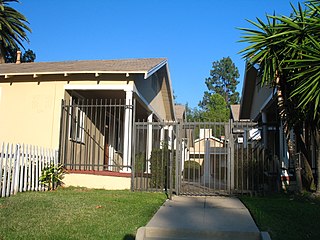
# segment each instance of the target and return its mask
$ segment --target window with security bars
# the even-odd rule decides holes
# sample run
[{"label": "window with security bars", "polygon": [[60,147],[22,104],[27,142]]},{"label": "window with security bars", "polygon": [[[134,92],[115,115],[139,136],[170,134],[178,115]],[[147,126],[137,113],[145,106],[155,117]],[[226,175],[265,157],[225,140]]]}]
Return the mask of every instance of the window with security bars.
[{"label": "window with security bars", "polygon": [[84,132],[85,114],[84,112],[79,105],[75,104],[77,103],[76,99],[71,99],[72,104],[70,107],[70,122],[69,127],[70,125],[69,132],[69,138],[73,141],[79,142],[80,143],[84,143]]}]

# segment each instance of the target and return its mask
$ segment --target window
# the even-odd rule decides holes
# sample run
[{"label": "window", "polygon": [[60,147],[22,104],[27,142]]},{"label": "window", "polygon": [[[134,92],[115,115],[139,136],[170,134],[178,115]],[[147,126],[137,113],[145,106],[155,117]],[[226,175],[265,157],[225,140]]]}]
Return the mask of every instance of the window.
[{"label": "window", "polygon": [[70,114],[70,122],[69,127],[70,125],[69,132],[69,136],[72,141],[81,142],[79,143],[84,143],[84,130],[85,114],[84,112],[77,103],[74,99],[71,102],[69,114]]}]

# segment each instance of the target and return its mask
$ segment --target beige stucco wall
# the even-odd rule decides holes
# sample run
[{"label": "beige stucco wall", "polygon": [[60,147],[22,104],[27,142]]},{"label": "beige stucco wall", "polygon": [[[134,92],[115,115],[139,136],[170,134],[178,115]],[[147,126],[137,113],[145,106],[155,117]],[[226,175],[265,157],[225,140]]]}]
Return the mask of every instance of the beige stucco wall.
[{"label": "beige stucco wall", "polygon": [[63,180],[65,186],[85,187],[88,188],[104,189],[111,190],[121,190],[130,189],[131,185],[131,178],[125,177],[104,176],[98,175],[85,174],[81,174],[69,173],[71,174],[66,174]]},{"label": "beige stucco wall", "polygon": [[58,148],[60,113],[61,100],[63,97],[63,83],[51,82],[50,83],[42,82],[39,85],[37,82],[27,83],[20,82],[18,83],[1,83],[0,86],[1,91],[0,104],[0,110],[1,114],[0,121],[0,141],[3,141],[15,143],[22,143],[38,145],[51,148]]},{"label": "beige stucco wall", "polygon": [[56,81],[52,79],[44,81],[41,79],[34,79],[31,75],[28,79],[24,78],[23,81],[18,78],[11,81],[13,82],[0,83],[0,142],[23,143],[58,149],[59,144],[61,105],[61,101],[64,97],[65,92],[65,88],[88,87],[88,89],[100,88],[105,89],[109,87],[113,89],[119,87],[124,88],[128,86],[132,88],[134,82],[122,81],[86,81],[82,80],[74,81],[70,81],[58,77]]}]

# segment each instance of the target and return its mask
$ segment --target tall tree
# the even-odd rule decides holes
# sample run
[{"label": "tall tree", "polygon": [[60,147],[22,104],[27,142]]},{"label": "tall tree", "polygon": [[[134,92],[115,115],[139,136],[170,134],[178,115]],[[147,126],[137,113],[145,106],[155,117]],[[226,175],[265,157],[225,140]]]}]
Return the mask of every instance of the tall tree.
[{"label": "tall tree", "polygon": [[229,120],[230,112],[230,111],[224,98],[224,97],[219,94],[215,93],[210,96],[208,104],[206,108],[208,109],[202,114],[203,118],[203,120],[209,122],[209,121],[220,122],[226,122]]},{"label": "tall tree", "polygon": [[31,32],[31,29],[27,26],[28,22],[24,15],[19,12],[13,8],[9,6],[9,3],[15,2],[19,2],[19,0],[0,0],[0,63],[5,63],[6,50],[10,48],[13,49],[18,49],[20,45],[23,49],[23,42],[26,41],[28,42],[29,40],[26,33],[27,31]]},{"label": "tall tree", "polygon": [[208,89],[206,92],[205,90],[203,100],[199,104],[200,107],[205,108],[207,107],[210,101],[210,96],[213,94],[218,94],[222,96],[229,107],[232,104],[237,104],[239,101],[239,94],[236,90],[237,84],[240,82],[236,80],[239,78],[239,73],[238,69],[233,62],[230,57],[226,57],[212,63],[212,70],[210,70],[210,77],[206,78],[205,82]]},{"label": "tall tree", "polygon": [[[8,63],[12,63],[16,62],[17,56],[17,49],[7,48],[6,51],[5,62]],[[31,50],[29,49],[22,53],[21,60],[22,63],[30,62],[34,62],[36,58],[36,54]]]},{"label": "tall tree", "polygon": [[[297,10],[292,4],[293,13],[289,17],[285,16],[267,15],[267,21],[265,24],[261,19],[257,18],[257,22],[250,21],[255,27],[255,29],[240,28],[244,33],[242,42],[250,43],[243,51],[242,49],[243,57],[253,65],[257,64],[260,66],[261,84],[274,86],[277,90],[277,94],[279,114],[284,124],[284,129],[286,133],[287,143],[289,147],[290,157],[293,157],[293,143],[290,138],[290,129],[294,130],[300,150],[306,159],[310,157],[301,131],[303,123],[308,121],[319,135],[319,124],[316,122],[319,116],[319,83],[320,79],[319,72],[315,72],[311,73],[313,64],[304,60],[307,56],[317,62],[319,67],[319,60],[313,58],[309,53],[316,49],[313,45],[319,42],[319,0],[313,3],[306,4],[306,10],[303,10],[299,3]],[[305,162],[310,187],[313,179],[308,161]],[[301,179],[298,167],[296,170],[297,180]],[[320,186],[320,181],[317,185],[319,192]],[[301,62],[305,65],[296,65]],[[320,166],[320,160],[316,165]],[[303,184],[298,182],[299,187]]]}]

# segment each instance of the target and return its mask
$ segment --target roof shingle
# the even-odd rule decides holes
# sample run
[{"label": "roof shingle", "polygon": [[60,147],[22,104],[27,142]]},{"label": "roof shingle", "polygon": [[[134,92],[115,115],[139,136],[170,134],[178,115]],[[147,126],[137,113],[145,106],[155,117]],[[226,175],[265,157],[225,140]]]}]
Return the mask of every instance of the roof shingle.
[{"label": "roof shingle", "polygon": [[82,72],[91,71],[118,72],[147,72],[151,70],[168,59],[164,58],[145,58],[143,59],[134,59],[112,60],[97,60],[75,61],[51,62],[41,62],[27,63],[17,64],[13,63],[7,64],[0,64],[0,75],[9,74],[15,74],[24,73],[28,74],[35,73],[51,73],[58,72],[56,73],[67,72]]}]

